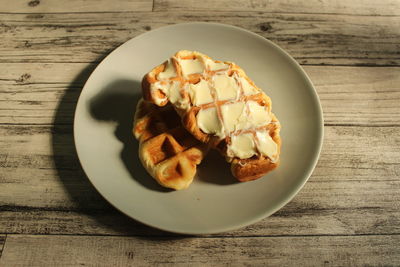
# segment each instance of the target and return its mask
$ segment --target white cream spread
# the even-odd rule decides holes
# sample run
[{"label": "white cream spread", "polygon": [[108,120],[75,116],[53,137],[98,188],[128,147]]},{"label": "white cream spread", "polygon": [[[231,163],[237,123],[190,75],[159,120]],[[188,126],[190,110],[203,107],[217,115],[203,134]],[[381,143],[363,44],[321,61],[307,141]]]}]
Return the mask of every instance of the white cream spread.
[{"label": "white cream spread", "polygon": [[[164,101],[167,99],[173,104],[179,108],[184,109],[190,108],[189,107],[189,100],[185,98],[182,97],[181,92],[181,83],[178,81],[164,81],[163,85],[161,82],[157,82],[152,85],[152,88],[161,90],[165,95],[165,97],[160,99],[156,98],[155,101],[157,105],[159,105]],[[183,87],[183,90],[185,90],[185,87]]]},{"label": "white cream spread", "polygon": [[237,98],[238,96],[239,91],[239,87],[236,82],[236,81],[233,77],[229,77],[226,72],[222,74],[220,74],[213,76],[213,85],[216,91],[216,93],[218,100],[232,100]]},{"label": "white cream spread", "polygon": [[[238,102],[230,104],[221,105],[221,111],[225,128],[229,133],[241,130],[252,129],[262,126],[267,125],[271,122],[271,116],[266,107],[260,105],[254,101],[249,101],[246,103],[242,102]],[[234,157],[238,157],[242,159],[248,158],[258,153],[258,152],[268,157],[274,162],[277,158],[277,144],[272,139],[267,131],[256,131],[257,142],[254,143],[254,136],[250,133],[235,135],[231,136],[231,142],[228,146],[228,156]]]},{"label": "white cream spread", "polygon": [[202,62],[198,59],[178,59],[178,61],[181,67],[182,73],[182,74],[186,79],[190,74],[203,73],[205,67],[204,66],[203,62]]},{"label": "white cream spread", "polygon": [[201,109],[197,115],[197,122],[200,129],[204,132],[208,134],[214,134],[222,138],[225,137],[223,129],[223,126],[218,118],[217,109],[214,107],[213,107],[205,109]]},{"label": "white cream spread", "polygon": [[248,82],[244,77],[240,77],[239,79],[242,85],[244,95],[251,95],[259,93],[259,91]]},{"label": "white cream spread", "polygon": [[242,159],[250,158],[251,157],[257,153],[254,141],[254,139],[253,135],[248,133],[249,134],[243,134],[235,136],[232,136],[231,140],[231,144],[228,149],[228,154],[231,154],[232,156],[236,156]]},{"label": "white cream spread", "polygon": [[216,62],[210,59],[206,59],[206,64],[211,71],[224,70],[228,69],[229,67],[229,65],[222,62]]},{"label": "white cream spread", "polygon": [[266,107],[264,106],[259,105],[257,102],[253,101],[248,101],[247,103],[249,111],[249,116],[253,126],[256,127],[269,124],[271,121],[271,115],[268,111]]},{"label": "white cream spread", "polygon": [[271,159],[272,162],[276,162],[278,159],[278,147],[267,131],[260,131],[256,133],[256,134],[258,141],[257,148],[260,153],[267,156]]},{"label": "white cream spread", "polygon": [[[262,93],[245,78],[235,73],[231,76],[228,75],[229,63],[216,62],[197,53],[195,59],[188,59],[174,58],[167,61],[164,71],[157,75],[158,82],[151,84],[151,90],[160,90],[167,96],[155,98],[155,103],[159,104],[168,99],[174,106],[180,109],[188,109],[192,106],[198,106],[211,103],[213,107],[201,108],[196,117],[198,127],[205,133],[214,135],[220,138],[231,137],[227,149],[227,156],[245,159],[260,154],[268,157],[274,162],[278,160],[278,146],[271,137],[268,131],[261,128],[270,124],[272,119],[269,107],[260,105],[255,101],[238,101],[242,97]],[[178,75],[172,60],[176,60],[180,67],[184,79],[193,74],[202,74],[203,76],[197,84],[190,84],[181,80],[170,80]],[[219,101],[228,101],[223,105],[217,107],[213,104]],[[188,51],[188,56],[192,53]],[[212,74],[206,71],[212,71]]]},{"label": "white cream spread", "polygon": [[164,101],[168,99],[167,96],[168,95],[164,92],[168,92],[170,87],[170,82],[166,82],[166,84],[161,84],[161,82],[157,82],[153,84],[151,84],[151,87],[150,87],[152,91],[159,90],[161,90],[166,96],[162,98],[154,98],[155,104],[159,105]]},{"label": "white cream spread", "polygon": [[[181,109],[185,109],[189,108],[189,104],[188,99],[182,97],[181,93],[181,85],[179,81],[173,81],[171,84],[169,91],[169,95],[168,96],[171,103],[177,107]],[[183,91],[186,89],[184,86]]]},{"label": "white cream spread", "polygon": [[190,84],[190,96],[192,101],[195,106],[197,106],[213,102],[213,100],[208,83],[203,79],[201,79],[199,83],[195,84]]},{"label": "white cream spread", "polygon": [[258,154],[258,152],[270,158],[272,162],[276,162],[278,159],[278,147],[267,131],[256,131],[257,142],[254,142],[254,138],[253,134],[248,133],[235,136],[232,136],[230,145],[228,148],[228,156],[234,157],[235,156],[241,158],[239,159],[244,159],[252,157],[254,155]]},{"label": "white cream spread", "polygon": [[170,58],[167,62],[167,64],[163,72],[160,72],[157,77],[157,79],[162,80],[171,78],[176,77],[176,71],[171,59]]},{"label": "white cream spread", "polygon": [[222,105],[221,107],[221,111],[223,120],[225,127],[225,128],[229,133],[231,132],[240,130],[245,129],[249,127],[249,121],[246,115],[246,106],[244,102],[237,102],[235,103]]}]

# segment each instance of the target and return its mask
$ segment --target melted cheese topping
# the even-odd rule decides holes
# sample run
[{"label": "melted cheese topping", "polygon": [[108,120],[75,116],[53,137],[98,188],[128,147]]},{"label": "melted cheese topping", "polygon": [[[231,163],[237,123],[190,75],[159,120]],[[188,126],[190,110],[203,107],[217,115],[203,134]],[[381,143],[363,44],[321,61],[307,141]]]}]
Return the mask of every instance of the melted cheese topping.
[{"label": "melted cheese topping", "polygon": [[199,83],[195,84],[190,84],[190,94],[193,104],[196,106],[213,102],[213,100],[207,81],[201,79]]},{"label": "melted cheese topping", "polygon": [[218,100],[232,100],[237,98],[238,96],[239,91],[239,87],[236,82],[236,81],[233,77],[229,77],[225,72],[223,75],[216,75],[213,77],[214,87],[215,88]]}]

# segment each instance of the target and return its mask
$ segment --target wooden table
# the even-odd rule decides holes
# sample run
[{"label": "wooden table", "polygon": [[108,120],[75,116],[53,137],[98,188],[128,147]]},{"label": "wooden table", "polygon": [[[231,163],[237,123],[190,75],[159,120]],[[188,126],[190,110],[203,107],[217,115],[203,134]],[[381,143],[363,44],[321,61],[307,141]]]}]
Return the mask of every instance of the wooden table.
[{"label": "wooden table", "polygon": [[[184,266],[190,263],[198,265],[345,266],[369,265],[400,266],[400,0],[369,1],[323,0],[300,1],[226,0],[158,0],[84,1],[27,0],[13,1],[0,0],[0,256],[0,266],[95,265],[110,266],[175,264]],[[189,21],[211,21],[239,26],[259,34],[283,47],[301,64],[314,82],[324,110],[325,128],[324,146],[318,165],[305,187],[289,204],[272,216],[248,227],[227,233],[205,236],[182,236],[155,230],[125,217],[108,204],[90,184],[82,171],[75,152],[72,133],[73,114],[82,86],[96,65],[111,51],[124,42],[142,33],[164,25]]]}]

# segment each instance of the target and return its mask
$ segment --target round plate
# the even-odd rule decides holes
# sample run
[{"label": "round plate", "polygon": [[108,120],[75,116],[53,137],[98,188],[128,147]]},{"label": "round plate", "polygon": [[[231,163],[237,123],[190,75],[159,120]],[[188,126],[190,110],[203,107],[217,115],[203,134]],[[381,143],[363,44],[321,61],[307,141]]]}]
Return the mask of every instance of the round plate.
[{"label": "round plate", "polygon": [[[231,230],[248,225],[270,215],[285,205],[299,191],[313,171],[321,149],[323,133],[323,123],[322,112],[317,94],[305,72],[287,53],[273,43],[254,33],[232,26],[210,23],[186,23],[164,27],[148,32],[130,40],[119,47],[103,60],[89,78],[82,91],[76,109],[74,125],[74,134],[77,152],[85,173],[98,191],[113,205],[128,216],[153,227],[177,233],[198,234],[213,233]],[[181,49],[200,51],[216,60],[233,61],[244,69],[250,78],[272,98],[273,111],[281,122],[282,128],[281,133],[282,141],[281,162],[280,167],[255,182],[238,183],[230,172],[229,165],[222,157],[214,152],[209,153],[198,169],[194,182],[187,190],[173,191],[162,188],[142,167],[137,155],[138,145],[131,132],[133,116],[137,101],[141,98],[141,88],[140,83],[143,75]]]}]

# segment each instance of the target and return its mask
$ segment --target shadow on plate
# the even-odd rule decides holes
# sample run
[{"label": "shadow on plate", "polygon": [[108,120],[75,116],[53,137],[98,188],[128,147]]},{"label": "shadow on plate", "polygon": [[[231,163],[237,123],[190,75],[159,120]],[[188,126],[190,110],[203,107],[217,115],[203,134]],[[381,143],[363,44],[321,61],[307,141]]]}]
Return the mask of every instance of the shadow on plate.
[{"label": "shadow on plate", "polygon": [[[73,223],[63,230],[56,230],[55,233],[81,234],[83,233],[123,235],[134,235],[147,240],[159,241],[184,238],[188,235],[181,235],[167,232],[150,227],[138,222],[119,212],[100,195],[87,178],[82,169],[76,153],[73,135],[73,120],[77,102],[83,85],[96,66],[90,63],[71,83],[62,97],[57,107],[53,123],[51,145],[52,143],[54,165],[59,179],[63,185],[70,199],[67,203],[61,205],[60,209],[68,213],[77,214],[83,222],[79,227]],[[132,134],[133,117],[137,101],[141,96],[132,92],[141,92],[137,89],[140,85],[137,81],[119,80],[105,87],[92,101],[90,106],[92,115],[96,120],[108,121],[116,123],[115,136],[124,144],[121,153],[121,158],[134,179],[147,188],[163,192],[171,191],[162,187],[144,170],[137,156],[138,144]],[[228,175],[229,171],[229,166],[220,155],[215,152],[211,152],[198,169],[199,179],[206,182],[220,184],[229,184],[234,182],[234,178]]]},{"label": "shadow on plate", "polygon": [[[72,221],[68,222],[64,230],[62,223],[56,227],[53,233],[70,234],[95,234],[130,235],[138,236],[147,240],[154,240],[158,238],[167,240],[183,238],[187,236],[170,233],[147,226],[132,219],[118,211],[101,196],[89,181],[82,169],[76,153],[73,135],[73,119],[76,106],[83,85],[90,75],[96,66],[90,63],[71,83],[60,100],[55,112],[52,130],[51,144],[53,151],[53,159],[58,178],[64,187],[69,199],[64,203],[60,203],[60,217],[64,211],[67,217],[64,221],[68,220],[68,214],[72,214],[74,219],[79,221],[75,223]],[[132,135],[131,141],[127,141],[126,151],[121,154],[131,165],[132,158],[129,159],[129,153],[134,153],[137,149],[137,144]],[[121,127],[115,133],[122,139],[126,141],[131,132],[128,128],[133,124],[131,120],[126,127]],[[126,118],[134,113],[135,103],[130,103],[130,109]],[[99,116],[104,116],[112,119],[113,115],[110,116],[106,115],[99,111]],[[121,86],[136,85],[124,82]],[[134,101],[136,96],[132,95],[130,99]],[[125,129],[128,133],[119,133]],[[127,109],[128,101],[124,102]],[[159,186],[154,183],[154,187]],[[118,115],[118,111],[114,115]]]},{"label": "shadow on plate", "polygon": [[204,182],[221,185],[227,185],[234,184],[238,182],[231,173],[230,168],[230,164],[225,161],[224,157],[220,155],[220,153],[215,150],[210,150],[206,157],[197,169],[197,179],[198,179]]},{"label": "shadow on plate", "polygon": [[138,156],[138,150],[139,144],[132,134],[133,120],[136,106],[141,97],[140,82],[131,80],[118,80],[103,88],[90,102],[90,113],[95,120],[112,122],[116,122],[115,135],[123,144],[123,149],[121,153],[121,158],[125,166],[130,173],[132,178],[136,180],[142,185],[151,190],[162,192],[171,192],[171,190],[160,186],[146,171],[142,165]]},{"label": "shadow on plate", "polygon": [[[115,135],[119,141],[123,142],[123,149],[121,153],[121,158],[125,166],[130,173],[132,178],[136,180],[142,185],[151,190],[162,192],[173,192],[172,190],[160,186],[146,171],[141,163],[137,153],[139,145],[138,141],[134,138],[132,132],[134,112],[137,104],[141,97],[140,82],[132,80],[118,80],[113,82],[100,91],[90,102],[90,113],[94,119],[101,121],[116,122]],[[205,182],[223,185],[235,183],[236,181],[231,174],[228,163],[215,151],[211,151],[197,169],[197,178]]]}]

